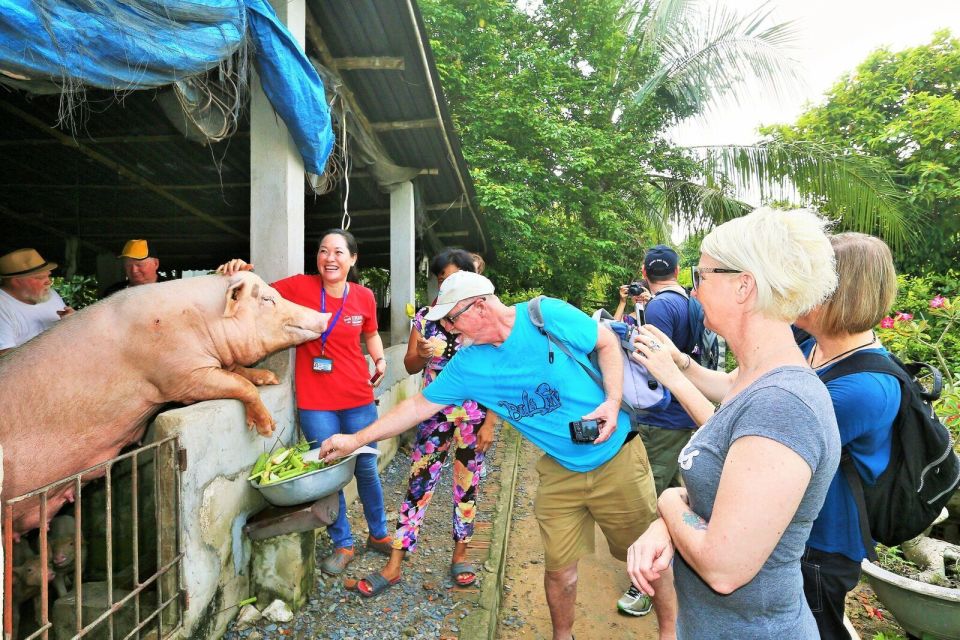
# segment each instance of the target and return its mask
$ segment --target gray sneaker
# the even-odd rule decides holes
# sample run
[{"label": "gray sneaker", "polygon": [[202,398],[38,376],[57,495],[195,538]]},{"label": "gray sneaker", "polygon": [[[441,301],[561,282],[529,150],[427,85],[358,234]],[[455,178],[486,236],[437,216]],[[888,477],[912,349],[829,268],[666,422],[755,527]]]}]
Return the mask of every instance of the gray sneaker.
[{"label": "gray sneaker", "polygon": [[633,616],[644,616],[650,613],[652,609],[652,601],[650,597],[631,584],[629,588],[617,602],[617,607],[619,611],[625,614]]}]

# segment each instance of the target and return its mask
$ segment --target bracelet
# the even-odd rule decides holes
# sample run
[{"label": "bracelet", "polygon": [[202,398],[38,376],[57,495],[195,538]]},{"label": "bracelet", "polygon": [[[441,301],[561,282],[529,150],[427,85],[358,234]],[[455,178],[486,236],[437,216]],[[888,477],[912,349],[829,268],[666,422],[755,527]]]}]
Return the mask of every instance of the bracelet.
[{"label": "bracelet", "polygon": [[690,366],[692,361],[690,354],[683,354],[686,355],[686,363],[682,366],[678,368],[682,371],[686,371]]}]

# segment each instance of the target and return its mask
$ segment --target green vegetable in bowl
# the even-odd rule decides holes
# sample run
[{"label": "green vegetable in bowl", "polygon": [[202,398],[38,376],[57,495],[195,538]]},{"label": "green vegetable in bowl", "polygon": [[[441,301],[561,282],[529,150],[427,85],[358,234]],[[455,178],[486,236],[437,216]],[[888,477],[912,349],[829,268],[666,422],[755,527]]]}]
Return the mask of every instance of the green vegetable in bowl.
[{"label": "green vegetable in bowl", "polygon": [[265,452],[259,456],[247,480],[256,480],[259,486],[265,486],[338,464],[340,461],[328,464],[322,461],[304,461],[302,456],[310,450],[310,443],[305,440],[300,440],[296,445],[271,452]]}]

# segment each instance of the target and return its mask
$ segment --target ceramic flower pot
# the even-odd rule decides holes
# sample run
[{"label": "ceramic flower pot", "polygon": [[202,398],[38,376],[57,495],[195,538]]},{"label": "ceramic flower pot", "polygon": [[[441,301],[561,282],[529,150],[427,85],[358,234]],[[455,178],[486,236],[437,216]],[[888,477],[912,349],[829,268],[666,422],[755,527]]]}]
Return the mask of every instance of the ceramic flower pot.
[{"label": "ceramic flower pot", "polygon": [[864,560],[861,566],[878,598],[908,633],[919,638],[931,638],[937,640],[960,640],[960,589],[937,586],[900,576]]}]

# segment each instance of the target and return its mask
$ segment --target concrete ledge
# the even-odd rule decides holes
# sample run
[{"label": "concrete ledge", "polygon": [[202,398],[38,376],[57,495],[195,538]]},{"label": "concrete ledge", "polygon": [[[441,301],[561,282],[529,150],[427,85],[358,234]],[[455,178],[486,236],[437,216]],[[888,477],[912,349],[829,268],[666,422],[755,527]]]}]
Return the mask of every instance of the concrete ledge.
[{"label": "concrete ledge", "polygon": [[494,640],[497,629],[497,624],[506,567],[506,552],[509,542],[515,491],[519,468],[519,455],[522,438],[515,429],[505,423],[501,430],[500,445],[503,457],[500,466],[500,489],[493,521],[488,560],[484,563],[485,567],[492,568],[494,573],[484,579],[480,589],[479,606],[463,619],[460,625],[459,640]]}]

